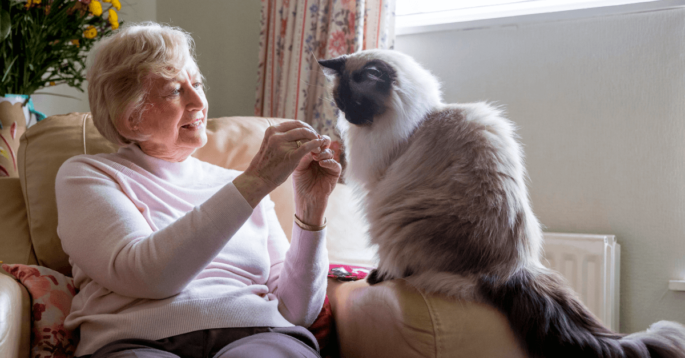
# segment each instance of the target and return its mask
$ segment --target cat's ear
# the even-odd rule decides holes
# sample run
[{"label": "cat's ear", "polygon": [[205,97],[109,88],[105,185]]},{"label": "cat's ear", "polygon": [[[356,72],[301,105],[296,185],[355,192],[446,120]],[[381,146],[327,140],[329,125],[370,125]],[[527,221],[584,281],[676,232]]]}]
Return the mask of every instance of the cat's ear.
[{"label": "cat's ear", "polygon": [[346,60],[346,56],[341,56],[333,59],[323,60],[318,60],[318,62],[321,66],[323,68],[324,72],[327,76],[340,76],[344,68]]}]

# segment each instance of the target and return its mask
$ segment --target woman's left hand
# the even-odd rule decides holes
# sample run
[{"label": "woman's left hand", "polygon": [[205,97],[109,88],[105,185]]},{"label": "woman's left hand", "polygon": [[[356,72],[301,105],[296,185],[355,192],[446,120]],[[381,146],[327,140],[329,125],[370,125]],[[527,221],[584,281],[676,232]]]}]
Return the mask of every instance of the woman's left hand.
[{"label": "woman's left hand", "polygon": [[328,197],[333,190],[337,182],[341,172],[341,165],[334,159],[334,152],[330,149],[331,139],[327,136],[322,136],[325,140],[320,153],[315,153],[311,152],[306,155],[300,160],[299,164],[293,173],[293,183],[295,195],[296,212],[295,213],[301,220],[308,224],[321,227],[324,223],[324,214],[328,199]]}]

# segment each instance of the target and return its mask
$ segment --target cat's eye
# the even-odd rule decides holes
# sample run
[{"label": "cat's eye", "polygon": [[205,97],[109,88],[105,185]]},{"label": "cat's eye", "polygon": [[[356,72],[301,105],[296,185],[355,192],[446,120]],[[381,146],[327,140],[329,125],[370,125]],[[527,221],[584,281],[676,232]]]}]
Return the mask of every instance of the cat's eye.
[{"label": "cat's eye", "polygon": [[366,75],[372,78],[380,79],[382,76],[382,72],[373,67],[368,67],[370,68],[366,68],[364,71]]}]

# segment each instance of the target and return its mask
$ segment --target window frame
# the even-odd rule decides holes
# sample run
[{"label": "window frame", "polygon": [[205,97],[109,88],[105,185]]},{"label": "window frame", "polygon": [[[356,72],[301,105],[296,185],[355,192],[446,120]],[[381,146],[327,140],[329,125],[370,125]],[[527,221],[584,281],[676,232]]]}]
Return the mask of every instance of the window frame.
[{"label": "window frame", "polygon": [[[465,17],[449,19],[443,19],[407,22],[397,15],[395,21],[396,27],[394,33],[398,36],[430,32],[457,30],[464,30],[494,27],[516,26],[525,24],[545,22],[565,21],[575,19],[618,15],[634,13],[659,11],[677,8],[685,8],[685,0],[598,0],[590,3],[562,6],[545,6],[544,8],[530,9],[526,11],[495,12],[483,17]],[[405,19],[414,15],[406,15]]]}]

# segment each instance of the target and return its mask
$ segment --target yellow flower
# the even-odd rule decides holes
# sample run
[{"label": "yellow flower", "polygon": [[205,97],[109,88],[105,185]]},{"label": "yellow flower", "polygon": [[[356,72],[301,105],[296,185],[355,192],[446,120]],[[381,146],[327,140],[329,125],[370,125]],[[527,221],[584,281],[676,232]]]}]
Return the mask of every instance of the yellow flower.
[{"label": "yellow flower", "polygon": [[35,5],[41,4],[41,1],[43,0],[27,0],[27,2],[25,6],[27,9]]},{"label": "yellow flower", "polygon": [[118,29],[119,25],[117,12],[112,9],[109,9],[108,11],[109,17],[109,21],[112,26],[113,31],[114,30]]},{"label": "yellow flower", "polygon": [[73,39],[72,38],[71,43],[77,46],[78,47],[80,47],[80,44],[78,39]]},{"label": "yellow flower", "polygon": [[92,39],[96,37],[97,35],[97,30],[94,26],[90,25],[84,32],[84,37],[88,39]]},{"label": "yellow flower", "polygon": [[50,86],[54,86],[57,84],[53,81],[51,81],[50,84]]},{"label": "yellow flower", "polygon": [[113,6],[114,7],[118,10],[121,10],[121,4],[119,0],[111,0],[111,2]]},{"label": "yellow flower", "polygon": [[103,9],[102,11],[102,6],[100,2],[96,0],[92,0],[89,5],[89,9],[92,14],[96,16],[98,16],[102,15]]}]

